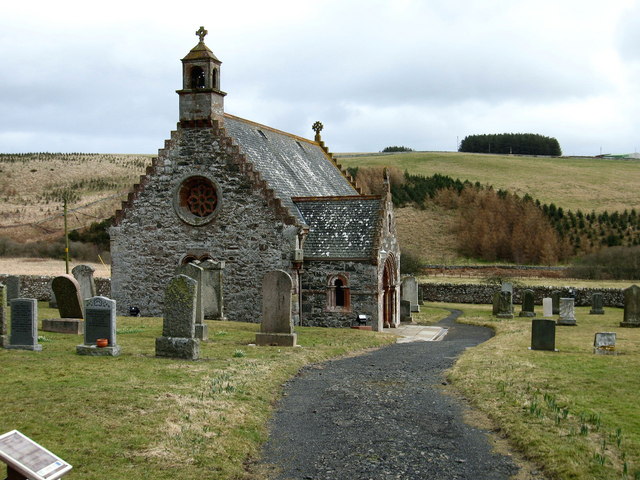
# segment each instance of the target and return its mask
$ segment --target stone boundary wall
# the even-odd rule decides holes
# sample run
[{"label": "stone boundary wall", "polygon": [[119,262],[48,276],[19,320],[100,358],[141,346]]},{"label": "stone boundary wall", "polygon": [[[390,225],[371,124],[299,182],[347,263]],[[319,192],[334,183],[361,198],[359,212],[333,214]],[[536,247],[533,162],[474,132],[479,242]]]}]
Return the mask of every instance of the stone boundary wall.
[{"label": "stone boundary wall", "polygon": [[[20,289],[22,298],[34,298],[40,301],[49,301],[51,293],[50,284],[55,277],[51,276],[17,275],[20,279]],[[97,294],[101,296],[110,297],[110,279],[106,278],[94,277]],[[0,274],[0,283],[4,283],[6,278],[12,275]]]},{"label": "stone boundary wall", "polygon": [[[452,303],[468,303],[491,304],[494,292],[498,291],[499,287],[490,285],[437,283],[424,283],[419,285],[424,301]],[[591,288],[572,288],[575,295],[575,306],[590,306],[592,294],[598,292],[603,294],[603,306],[623,308],[624,304],[623,290],[610,288],[597,289]],[[563,296],[569,296],[569,287],[559,287],[544,286],[526,287],[514,287],[514,295],[513,304],[521,304],[521,292],[525,289],[533,290],[535,303],[541,305],[543,297],[550,297],[553,290],[560,290]]]}]

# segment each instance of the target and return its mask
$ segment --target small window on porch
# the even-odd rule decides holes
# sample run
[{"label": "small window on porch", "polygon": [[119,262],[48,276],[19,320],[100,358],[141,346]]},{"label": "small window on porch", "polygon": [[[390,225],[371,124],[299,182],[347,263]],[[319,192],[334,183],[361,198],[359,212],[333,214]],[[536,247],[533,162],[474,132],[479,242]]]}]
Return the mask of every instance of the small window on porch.
[{"label": "small window on porch", "polygon": [[350,290],[347,279],[342,275],[334,275],[329,278],[327,286],[327,311],[344,312],[351,312],[350,299]]}]

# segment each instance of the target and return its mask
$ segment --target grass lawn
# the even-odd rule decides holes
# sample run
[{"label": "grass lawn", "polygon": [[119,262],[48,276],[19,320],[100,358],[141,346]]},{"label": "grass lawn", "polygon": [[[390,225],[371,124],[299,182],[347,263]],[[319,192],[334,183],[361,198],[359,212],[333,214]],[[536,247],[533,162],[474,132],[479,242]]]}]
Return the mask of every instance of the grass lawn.
[{"label": "grass lawn", "polygon": [[[76,355],[75,346],[82,343],[81,337],[40,331],[43,352],[0,349],[0,396],[3,400],[0,418],[0,433],[17,429],[73,465],[74,469],[69,476],[85,480],[188,479],[214,478],[227,479],[268,478],[250,460],[256,458],[267,435],[267,423],[284,382],[306,364],[394,342],[395,336],[355,330],[302,327],[296,329],[301,348],[249,347],[260,325],[231,322],[209,322],[210,340],[201,344],[201,361],[189,361],[154,358],[155,338],[161,335],[162,319],[118,317],[118,342],[123,349],[120,357],[90,357]],[[59,314],[41,301],[38,318],[56,318]]]},{"label": "grass lawn", "polygon": [[[491,305],[429,304],[431,308],[437,307],[460,308],[464,313],[461,321],[491,326],[497,332],[494,338],[474,348],[467,350],[448,374],[454,386],[478,408],[490,416],[516,447],[542,468],[549,478],[566,479],[640,479],[640,410],[637,405],[640,388],[640,329],[619,328],[623,313],[621,309],[605,308],[605,315],[588,315],[589,307],[576,308],[577,327],[556,327],[556,347],[560,352],[530,351],[531,321],[519,318],[499,321],[491,316]],[[603,331],[617,332],[617,356],[593,355],[592,350],[594,334]]]},{"label": "grass lawn", "polygon": [[[504,281],[512,282],[523,287],[530,286],[549,286],[561,288],[564,287],[587,288],[614,288],[625,289],[637,282],[630,280],[592,280],[568,278],[547,278],[525,277],[517,277],[505,277]],[[471,284],[481,284],[486,283],[486,279],[478,276],[426,276],[422,275],[417,277],[419,283],[432,283]]]}]

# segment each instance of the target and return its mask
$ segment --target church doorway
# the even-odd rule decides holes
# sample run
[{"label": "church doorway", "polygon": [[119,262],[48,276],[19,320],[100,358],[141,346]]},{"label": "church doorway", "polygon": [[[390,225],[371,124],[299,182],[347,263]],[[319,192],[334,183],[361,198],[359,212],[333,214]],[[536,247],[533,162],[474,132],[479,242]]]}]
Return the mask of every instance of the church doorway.
[{"label": "church doorway", "polygon": [[395,327],[395,320],[397,317],[396,305],[397,301],[396,296],[396,288],[395,281],[396,277],[395,272],[396,272],[395,263],[393,258],[390,254],[385,261],[382,284],[383,290],[383,328]]}]

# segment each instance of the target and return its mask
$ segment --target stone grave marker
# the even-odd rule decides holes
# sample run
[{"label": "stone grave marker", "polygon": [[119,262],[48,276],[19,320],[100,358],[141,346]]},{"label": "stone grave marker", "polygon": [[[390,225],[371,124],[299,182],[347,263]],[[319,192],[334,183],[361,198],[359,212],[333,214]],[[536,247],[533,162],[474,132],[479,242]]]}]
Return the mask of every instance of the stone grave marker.
[{"label": "stone grave marker", "polygon": [[3,347],[9,344],[8,333],[8,324],[6,314],[6,286],[0,282],[0,347]]},{"label": "stone grave marker", "polygon": [[605,313],[603,307],[603,298],[602,293],[598,292],[592,294],[592,307],[590,310],[589,314],[597,315],[601,315]]},{"label": "stone grave marker", "polygon": [[9,305],[11,300],[15,298],[20,298],[21,294],[20,295],[21,287],[21,282],[20,277],[16,276],[8,276],[5,280],[5,284],[7,289],[6,298],[6,305]]},{"label": "stone grave marker", "polygon": [[525,289],[522,295],[523,298],[522,303],[522,309],[518,316],[522,317],[535,317],[534,294],[533,290]]},{"label": "stone grave marker", "polygon": [[402,279],[401,286],[401,300],[406,300],[410,302],[410,312],[419,312],[418,295],[418,284],[416,278],[412,276],[407,276]]},{"label": "stone grave marker", "polygon": [[557,290],[555,290],[551,292],[552,305],[552,314],[555,315],[559,315],[560,313],[560,304],[561,292]]},{"label": "stone grave marker", "polygon": [[200,262],[200,266],[203,270],[203,277],[201,290],[204,318],[212,320],[225,320],[224,313],[223,282],[223,278],[225,265],[224,261],[217,262],[210,259]]},{"label": "stone grave marker", "polygon": [[546,297],[544,298],[543,299],[543,316],[545,317],[549,317],[553,316],[553,308],[552,301],[551,297]]},{"label": "stone grave marker", "polygon": [[197,289],[197,281],[185,275],[180,274],[172,278],[165,291],[163,326],[162,336],[156,338],[156,356],[188,359],[195,360],[199,358],[200,349],[199,340],[195,337]]},{"label": "stone grave marker", "polygon": [[504,291],[508,291],[513,297],[513,284],[509,282],[503,282],[501,285],[501,291],[506,292]]},{"label": "stone grave marker", "polygon": [[[85,300],[85,323],[84,344],[76,346],[76,352],[81,355],[100,356],[116,356],[120,354],[120,347],[117,343],[116,338],[116,301],[102,296],[95,296]],[[97,339],[106,339],[108,343],[106,347],[97,347]]]},{"label": "stone grave marker", "polygon": [[492,297],[492,315],[496,317],[499,312],[500,300],[501,295],[501,291],[495,291]]},{"label": "stone grave marker", "polygon": [[72,269],[72,274],[79,284],[81,297],[83,301],[96,296],[96,288],[93,275],[96,269],[88,265],[78,265]]},{"label": "stone grave marker", "polygon": [[595,334],[594,341],[594,354],[607,355],[615,355],[616,333],[614,332],[599,332]]},{"label": "stone grave marker", "polygon": [[557,320],[556,324],[560,326],[573,326],[577,325],[575,314],[575,298],[560,298],[560,315],[558,320]]},{"label": "stone grave marker", "polygon": [[267,273],[263,278],[262,287],[262,314],[261,331],[256,334],[256,345],[296,346],[297,334],[293,332],[292,315],[292,293],[293,283],[289,274],[281,270],[276,270]]},{"label": "stone grave marker", "polygon": [[49,286],[49,307],[57,309],[58,307],[56,298],[50,281]]},{"label": "stone grave marker", "polygon": [[496,318],[511,319],[514,317],[513,313],[512,294],[507,290],[501,290],[498,303],[498,313],[496,314]]},{"label": "stone grave marker", "polygon": [[633,285],[623,291],[624,299],[624,307],[623,322],[619,323],[621,327],[640,327],[640,287]]},{"label": "stone grave marker", "polygon": [[531,350],[538,350],[555,351],[555,341],[556,321],[549,319],[534,319],[532,321]]},{"label": "stone grave marker", "polygon": [[42,323],[42,330],[60,333],[79,334],[84,333],[83,310],[83,302],[80,291],[80,286],[76,279],[71,275],[64,274],[56,277],[52,280],[51,285],[58,304],[58,310],[61,318],[55,319],[44,319]]},{"label": "stone grave marker", "polygon": [[411,302],[408,300],[401,300],[400,303],[400,318],[401,322],[412,322],[411,307]]},{"label": "stone grave marker", "polygon": [[185,275],[193,279],[197,282],[196,291],[196,302],[195,333],[195,337],[201,340],[208,340],[208,326],[204,321],[203,299],[202,288],[203,284],[204,270],[198,263],[192,262],[178,267],[175,272],[176,275]]},{"label": "stone grave marker", "polygon": [[424,303],[424,292],[418,283],[418,303],[419,305],[423,305]]},{"label": "stone grave marker", "polygon": [[42,351],[42,345],[38,344],[38,311],[36,299],[12,299],[10,303],[11,305],[11,331],[9,343],[5,348],[14,349],[20,349],[38,351]]}]

